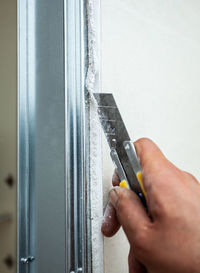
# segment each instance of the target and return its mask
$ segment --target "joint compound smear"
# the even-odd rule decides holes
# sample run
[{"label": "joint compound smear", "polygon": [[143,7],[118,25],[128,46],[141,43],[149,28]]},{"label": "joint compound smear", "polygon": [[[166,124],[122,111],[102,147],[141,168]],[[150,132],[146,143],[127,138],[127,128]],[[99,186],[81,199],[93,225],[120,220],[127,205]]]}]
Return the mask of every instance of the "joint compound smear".
[{"label": "joint compound smear", "polygon": [[87,4],[88,22],[88,68],[86,80],[86,87],[89,94],[90,100],[90,158],[90,182],[91,214],[91,225],[92,247],[92,273],[103,273],[104,269],[103,258],[103,237],[101,233],[101,226],[103,215],[103,204],[102,181],[102,168],[101,131],[101,127],[98,116],[97,109],[97,103],[93,95],[94,92],[99,92],[99,67],[98,54],[99,50],[97,44],[98,46],[98,41],[99,25],[98,21],[100,8],[100,0],[88,0]]}]

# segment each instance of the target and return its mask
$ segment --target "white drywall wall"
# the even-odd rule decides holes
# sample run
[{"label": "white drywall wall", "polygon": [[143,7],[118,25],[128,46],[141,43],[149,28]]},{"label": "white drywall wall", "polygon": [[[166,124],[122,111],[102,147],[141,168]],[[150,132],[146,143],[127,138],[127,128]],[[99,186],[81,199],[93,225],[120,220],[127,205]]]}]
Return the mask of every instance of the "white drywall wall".
[{"label": "white drywall wall", "polygon": [[[160,147],[168,158],[180,168],[191,172],[200,180],[200,115],[199,111],[200,99],[200,19],[200,2],[196,0],[169,0],[165,1],[155,0],[102,0],[102,92],[113,92],[129,132],[133,140],[142,137],[148,137],[154,140]],[[104,251],[105,255],[105,273],[123,273],[128,272],[127,265],[128,245],[122,233],[110,239],[105,239]],[[106,202],[108,190],[111,186],[111,181],[113,166],[109,156],[109,150],[105,141],[104,143],[103,167],[104,189],[104,205]]]}]

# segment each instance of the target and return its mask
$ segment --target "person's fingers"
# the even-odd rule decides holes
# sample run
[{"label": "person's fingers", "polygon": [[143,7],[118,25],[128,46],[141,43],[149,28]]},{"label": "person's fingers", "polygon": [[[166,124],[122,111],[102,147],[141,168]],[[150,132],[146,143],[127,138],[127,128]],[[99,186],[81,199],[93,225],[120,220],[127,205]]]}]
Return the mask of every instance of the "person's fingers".
[{"label": "person's fingers", "polygon": [[120,180],[118,175],[115,169],[112,179],[112,182],[113,186],[118,186],[120,184]]},{"label": "person's fingers", "polygon": [[145,273],[147,272],[144,266],[138,261],[134,255],[134,251],[131,247],[129,254],[128,262],[129,264],[129,273]]},{"label": "person's fingers", "polygon": [[140,200],[136,194],[130,190],[124,188],[118,187],[116,187],[111,190],[109,195],[110,199],[110,200],[116,211],[116,214],[119,222],[122,226],[126,234],[128,239],[131,244],[136,244],[140,237],[142,232],[142,237],[143,235],[143,231],[146,232],[148,228],[152,224],[150,219],[147,214]]},{"label": "person's fingers", "polygon": [[[120,224],[117,218],[116,212],[115,209],[110,201],[109,201],[106,207],[102,224],[101,230],[104,236],[108,237],[112,237],[119,229],[121,225]],[[116,171],[115,169],[112,179],[112,182],[113,186],[118,186],[120,182],[120,180]]]},{"label": "person's fingers", "polygon": [[116,211],[111,202],[109,201],[106,207],[102,224],[101,230],[104,236],[109,237],[113,236],[115,233],[119,230],[120,226],[119,222],[117,218]]}]

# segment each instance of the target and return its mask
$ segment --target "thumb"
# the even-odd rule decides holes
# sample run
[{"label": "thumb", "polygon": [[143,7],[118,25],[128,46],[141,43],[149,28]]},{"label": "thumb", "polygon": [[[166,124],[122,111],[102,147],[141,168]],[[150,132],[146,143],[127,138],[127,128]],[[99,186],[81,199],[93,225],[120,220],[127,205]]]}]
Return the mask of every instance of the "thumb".
[{"label": "thumb", "polygon": [[136,194],[130,190],[120,187],[116,187],[111,190],[109,195],[110,199],[111,202],[116,210],[117,217],[119,222],[122,226],[130,243],[131,244],[135,244],[138,237],[139,239],[140,237],[140,232],[145,231],[150,224],[151,226],[151,221],[146,212],[140,200]]},{"label": "thumb", "polygon": [[166,164],[169,165],[170,163],[164,155],[156,144],[151,140],[147,138],[140,138],[142,139],[138,139],[134,144],[136,151],[137,154],[140,161],[141,166],[143,171],[147,172],[145,173],[150,173],[160,171],[161,167],[166,166]]},{"label": "thumb", "polygon": [[[166,177],[168,177],[170,173],[171,173],[178,170],[164,155],[159,148],[154,142],[149,139],[145,138],[141,138],[134,143],[135,148],[141,165],[142,171],[143,184],[146,191],[147,197],[147,202],[150,201],[150,192],[152,192],[152,188],[155,187],[153,188],[161,189],[160,185],[166,184]],[[151,198],[152,200],[152,195]]]}]

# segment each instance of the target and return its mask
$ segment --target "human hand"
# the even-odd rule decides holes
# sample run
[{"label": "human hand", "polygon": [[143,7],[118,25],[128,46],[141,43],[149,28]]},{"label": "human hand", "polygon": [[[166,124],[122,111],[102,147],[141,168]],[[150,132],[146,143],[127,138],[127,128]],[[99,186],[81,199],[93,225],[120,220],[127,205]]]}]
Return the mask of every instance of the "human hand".
[{"label": "human hand", "polygon": [[[130,244],[129,261],[129,272],[132,273],[200,273],[200,185],[196,179],[190,174],[179,169],[168,161],[156,145],[151,141],[147,139],[141,139],[135,142],[135,146],[140,162],[142,169],[143,184],[147,195],[148,216],[141,202],[135,193],[130,190],[124,188],[118,187],[113,188],[109,194],[110,201],[105,212],[105,217],[102,226],[102,231],[105,236],[111,237],[117,232],[121,225],[125,233]],[[113,179],[114,186],[119,185],[119,179],[115,173]]]}]

